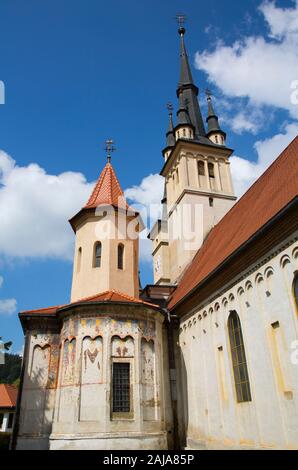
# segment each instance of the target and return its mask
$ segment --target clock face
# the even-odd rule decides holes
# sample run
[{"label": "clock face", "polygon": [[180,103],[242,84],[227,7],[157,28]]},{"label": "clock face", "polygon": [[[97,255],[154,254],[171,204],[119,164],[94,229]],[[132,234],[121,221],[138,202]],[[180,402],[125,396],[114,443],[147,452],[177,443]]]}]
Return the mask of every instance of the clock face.
[{"label": "clock face", "polygon": [[161,259],[160,255],[159,255],[156,260],[155,265],[155,269],[156,273],[159,273],[161,268]]}]

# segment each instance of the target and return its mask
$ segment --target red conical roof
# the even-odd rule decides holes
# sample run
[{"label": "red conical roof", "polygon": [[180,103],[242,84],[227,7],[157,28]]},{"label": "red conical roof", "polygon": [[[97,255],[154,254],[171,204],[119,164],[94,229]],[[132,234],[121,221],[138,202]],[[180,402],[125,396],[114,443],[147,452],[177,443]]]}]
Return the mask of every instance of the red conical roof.
[{"label": "red conical roof", "polygon": [[122,190],[113,168],[109,161],[105,166],[100,176],[88,201],[84,208],[95,208],[100,205],[112,205],[124,209],[128,209],[129,207],[125,198]]}]

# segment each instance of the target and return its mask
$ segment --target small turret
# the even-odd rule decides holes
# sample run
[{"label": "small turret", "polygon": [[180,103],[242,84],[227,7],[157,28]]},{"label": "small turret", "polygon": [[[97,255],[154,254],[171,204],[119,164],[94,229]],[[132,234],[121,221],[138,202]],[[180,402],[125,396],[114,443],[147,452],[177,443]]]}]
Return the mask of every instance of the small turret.
[{"label": "small turret", "polygon": [[212,102],[211,94],[208,91],[207,94],[208,112],[208,116],[206,119],[208,127],[207,132],[207,136],[213,143],[221,145],[225,145],[226,135],[226,133],[222,130],[221,129],[218,121],[218,117],[215,113]]}]

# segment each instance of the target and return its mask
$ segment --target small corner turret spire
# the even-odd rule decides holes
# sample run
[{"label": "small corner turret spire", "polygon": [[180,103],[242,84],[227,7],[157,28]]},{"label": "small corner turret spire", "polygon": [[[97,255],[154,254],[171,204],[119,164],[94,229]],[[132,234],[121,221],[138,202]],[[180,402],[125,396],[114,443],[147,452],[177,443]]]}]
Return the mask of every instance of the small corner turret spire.
[{"label": "small corner turret spire", "polygon": [[173,122],[173,106],[171,103],[167,103],[167,108],[169,115],[169,125],[168,130],[166,134],[166,141],[167,147],[173,147],[175,144],[175,138]]},{"label": "small corner turret spire", "polygon": [[215,113],[212,101],[212,95],[211,91],[207,89],[206,91],[208,107],[208,115],[206,119],[208,127],[207,134],[210,140],[211,140],[215,143],[223,145],[225,141],[226,136],[225,132],[221,129],[219,124],[218,117]]},{"label": "small corner turret spire", "polygon": [[116,149],[117,148],[113,146],[114,142],[113,139],[109,139],[105,141],[106,145],[105,150],[107,154],[107,162],[110,163],[111,159],[111,152],[114,152]]}]

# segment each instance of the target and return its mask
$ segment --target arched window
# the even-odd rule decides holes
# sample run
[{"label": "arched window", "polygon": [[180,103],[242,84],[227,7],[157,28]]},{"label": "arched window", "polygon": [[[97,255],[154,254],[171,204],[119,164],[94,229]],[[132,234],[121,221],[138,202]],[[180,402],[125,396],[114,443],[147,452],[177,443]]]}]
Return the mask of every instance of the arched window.
[{"label": "arched window", "polygon": [[123,244],[119,244],[118,247],[118,269],[121,269],[122,271],[124,264],[124,246]]},{"label": "arched window", "polygon": [[96,242],[94,246],[94,256],[93,267],[100,267],[101,265],[102,250],[102,246],[101,242]]},{"label": "arched window", "polygon": [[200,176],[204,176],[205,175],[204,162],[202,161],[198,161],[198,173]]},{"label": "arched window", "polygon": [[213,178],[215,177],[214,172],[214,164],[209,162],[208,165],[208,170],[209,178]]},{"label": "arched window", "polygon": [[293,288],[294,296],[296,304],[297,310],[298,308],[298,274],[297,272],[294,278]]},{"label": "arched window", "polygon": [[79,247],[78,251],[77,260],[77,272],[80,272],[81,268],[81,264],[82,252],[82,247]]},{"label": "arched window", "polygon": [[237,399],[238,402],[244,402],[251,401],[251,396],[248,372],[244,345],[241,326],[240,319],[236,311],[231,311],[228,321],[228,325],[230,344],[233,367],[234,376]]}]

